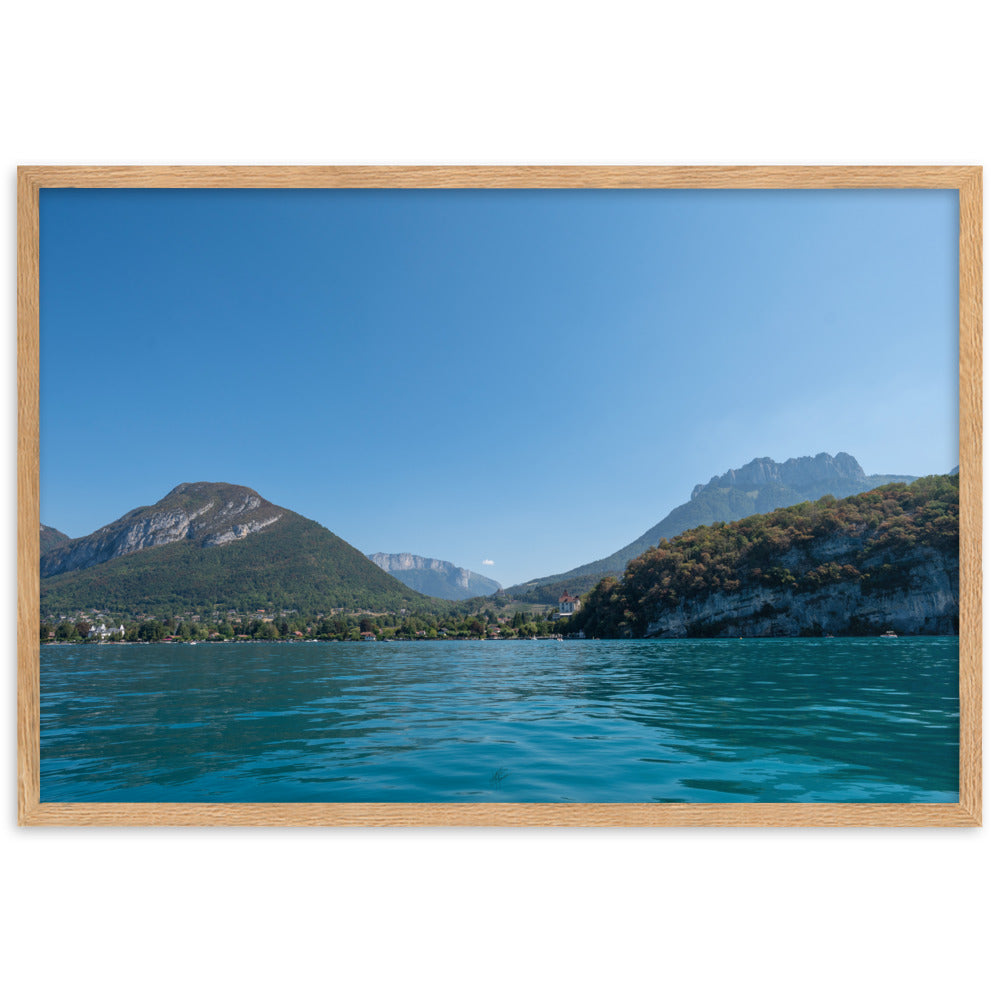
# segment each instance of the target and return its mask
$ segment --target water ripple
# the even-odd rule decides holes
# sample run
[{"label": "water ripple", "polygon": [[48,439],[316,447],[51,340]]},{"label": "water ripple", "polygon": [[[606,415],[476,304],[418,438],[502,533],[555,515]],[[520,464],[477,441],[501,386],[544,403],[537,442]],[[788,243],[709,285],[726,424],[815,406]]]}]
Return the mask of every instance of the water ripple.
[{"label": "water ripple", "polygon": [[625,642],[173,645],[46,647],[42,650],[42,801],[710,801],[957,802],[958,766],[957,640],[950,637],[886,641],[865,639]]}]

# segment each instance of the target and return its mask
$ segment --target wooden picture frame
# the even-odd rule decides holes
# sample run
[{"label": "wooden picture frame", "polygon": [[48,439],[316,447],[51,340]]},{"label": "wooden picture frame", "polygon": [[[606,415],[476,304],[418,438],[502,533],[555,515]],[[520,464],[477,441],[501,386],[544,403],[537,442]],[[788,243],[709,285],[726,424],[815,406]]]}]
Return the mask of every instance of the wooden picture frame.
[{"label": "wooden picture frame", "polygon": [[[982,564],[982,168],[977,166],[833,167],[482,166],[204,167],[112,167],[26,166],[18,170],[18,618],[18,818],[22,825],[480,826],[979,826],[982,814]],[[634,804],[462,804],[326,803],[322,804],[48,803],[40,802],[39,499],[39,190],[69,188],[508,188],[865,189],[914,188],[957,189],[959,200],[959,235],[960,617],[959,657],[960,737],[959,802],[948,804]]]}]

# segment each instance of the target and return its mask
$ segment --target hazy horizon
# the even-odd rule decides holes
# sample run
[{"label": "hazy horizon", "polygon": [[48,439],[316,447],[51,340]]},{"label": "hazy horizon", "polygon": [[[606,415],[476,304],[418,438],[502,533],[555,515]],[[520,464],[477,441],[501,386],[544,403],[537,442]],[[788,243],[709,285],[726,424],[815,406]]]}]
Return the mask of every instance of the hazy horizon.
[{"label": "hazy horizon", "polygon": [[235,482],[323,524],[363,552],[407,552],[453,562],[510,586],[609,555],[648,529],[711,477],[765,455],[775,460],[847,451],[869,472],[926,476],[958,465],[957,194],[948,191],[160,191],[45,189],[41,194],[41,521],[76,538],[163,496],[181,482]]}]

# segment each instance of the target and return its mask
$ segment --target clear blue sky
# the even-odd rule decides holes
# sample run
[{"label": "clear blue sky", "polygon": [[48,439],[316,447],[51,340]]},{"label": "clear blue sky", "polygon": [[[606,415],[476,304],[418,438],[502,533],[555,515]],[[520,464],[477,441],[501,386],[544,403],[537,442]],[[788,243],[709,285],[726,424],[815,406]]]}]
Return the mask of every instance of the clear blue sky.
[{"label": "clear blue sky", "polygon": [[949,471],[958,462],[957,195],[951,192],[435,191],[157,191],[44,190],[41,194],[41,494],[42,522],[79,537],[186,482],[206,480],[240,483],[325,525],[362,551],[408,552],[450,560],[510,585],[606,556],[648,529],[710,477],[759,456],[790,457],[847,450],[871,473],[927,474]]}]

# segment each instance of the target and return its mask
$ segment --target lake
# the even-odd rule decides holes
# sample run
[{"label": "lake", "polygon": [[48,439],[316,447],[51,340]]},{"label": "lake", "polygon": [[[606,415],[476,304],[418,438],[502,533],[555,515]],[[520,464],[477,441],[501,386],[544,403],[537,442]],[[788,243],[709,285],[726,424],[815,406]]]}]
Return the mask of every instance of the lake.
[{"label": "lake", "polygon": [[41,801],[61,802],[957,802],[959,764],[958,640],[954,637],[623,641],[484,641],[365,643],[264,643],[44,646],[41,651]]}]

